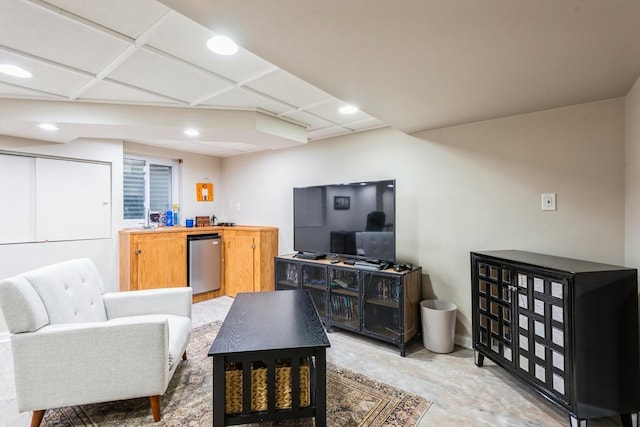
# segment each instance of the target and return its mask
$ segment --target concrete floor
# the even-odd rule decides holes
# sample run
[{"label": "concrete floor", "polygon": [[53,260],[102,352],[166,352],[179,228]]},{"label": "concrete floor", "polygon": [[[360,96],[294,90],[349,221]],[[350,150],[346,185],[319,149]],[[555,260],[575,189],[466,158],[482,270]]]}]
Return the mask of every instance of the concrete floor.
[{"label": "concrete floor", "polygon": [[[409,345],[406,357],[400,357],[398,347],[337,329],[327,335],[332,345],[327,352],[327,360],[334,364],[343,366],[381,381],[422,396],[433,403],[418,425],[432,427],[462,425],[469,426],[507,426],[511,427],[528,426],[570,426],[568,416],[514,379],[501,368],[486,360],[483,369],[474,366],[472,350],[456,347],[452,354],[436,354],[425,349],[417,336]],[[0,427],[25,427],[30,425],[31,413],[18,414],[16,406],[11,352],[9,341],[0,343]],[[195,304],[193,308],[193,327],[217,320],[223,320],[234,299],[227,297],[222,297]],[[617,426],[621,424],[618,417],[589,421],[589,427]]]}]

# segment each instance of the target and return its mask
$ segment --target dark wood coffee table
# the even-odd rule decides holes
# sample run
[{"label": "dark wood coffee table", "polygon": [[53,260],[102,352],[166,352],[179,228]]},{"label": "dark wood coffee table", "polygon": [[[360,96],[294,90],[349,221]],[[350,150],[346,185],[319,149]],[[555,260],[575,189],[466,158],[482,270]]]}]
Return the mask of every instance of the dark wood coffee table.
[{"label": "dark wood coffee table", "polygon": [[[208,353],[213,359],[213,427],[295,418],[315,417],[315,426],[326,425],[326,350],[330,344],[308,291],[292,290],[288,291],[241,293],[237,295]],[[237,414],[225,414],[225,366],[232,363],[240,363],[242,367],[242,412]],[[267,365],[267,411],[251,411],[251,362],[262,361]],[[291,407],[286,409],[276,409],[276,361],[290,360],[292,397]],[[300,407],[300,358],[309,360],[311,396],[309,406]]]}]

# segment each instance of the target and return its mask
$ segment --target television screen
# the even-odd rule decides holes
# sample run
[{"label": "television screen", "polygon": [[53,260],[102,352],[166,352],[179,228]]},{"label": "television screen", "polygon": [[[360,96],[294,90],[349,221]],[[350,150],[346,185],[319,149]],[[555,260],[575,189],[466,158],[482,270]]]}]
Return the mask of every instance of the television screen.
[{"label": "television screen", "polygon": [[298,252],[336,255],[346,258],[383,261],[395,263],[395,180],[384,180],[343,184],[321,185],[294,189],[294,250]]}]

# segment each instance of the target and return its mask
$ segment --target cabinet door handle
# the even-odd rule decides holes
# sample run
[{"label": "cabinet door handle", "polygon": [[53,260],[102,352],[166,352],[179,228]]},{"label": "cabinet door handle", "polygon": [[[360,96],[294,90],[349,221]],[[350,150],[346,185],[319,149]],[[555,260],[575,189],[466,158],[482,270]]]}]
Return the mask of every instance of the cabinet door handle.
[{"label": "cabinet door handle", "polygon": [[136,249],[135,251],[135,255],[138,255],[142,253],[142,250],[140,249]]}]

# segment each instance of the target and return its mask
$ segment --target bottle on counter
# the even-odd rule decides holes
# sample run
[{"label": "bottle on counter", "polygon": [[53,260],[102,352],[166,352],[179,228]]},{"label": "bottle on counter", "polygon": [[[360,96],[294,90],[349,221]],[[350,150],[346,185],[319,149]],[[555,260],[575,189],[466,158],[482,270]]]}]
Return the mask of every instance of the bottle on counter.
[{"label": "bottle on counter", "polygon": [[169,227],[169,226],[173,226],[173,213],[171,209],[167,209],[166,213],[165,222],[166,220],[165,225]]},{"label": "bottle on counter", "polygon": [[173,224],[177,226],[181,225],[180,224],[179,215],[179,207],[178,203],[174,203],[176,204],[173,204]]}]

